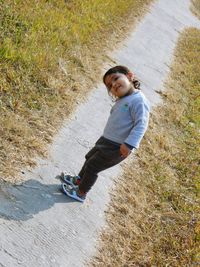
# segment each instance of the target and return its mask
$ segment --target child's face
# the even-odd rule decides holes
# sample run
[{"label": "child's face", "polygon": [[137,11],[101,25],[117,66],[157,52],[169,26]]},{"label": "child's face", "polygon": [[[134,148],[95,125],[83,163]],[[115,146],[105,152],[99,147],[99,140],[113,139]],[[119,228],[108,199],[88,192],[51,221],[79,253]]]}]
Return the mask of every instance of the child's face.
[{"label": "child's face", "polygon": [[120,98],[127,94],[129,90],[133,88],[133,84],[132,84],[131,80],[133,77],[134,76],[131,72],[127,75],[120,73],[114,73],[106,76],[105,80],[105,84],[109,92],[110,92],[115,96],[119,97]]}]

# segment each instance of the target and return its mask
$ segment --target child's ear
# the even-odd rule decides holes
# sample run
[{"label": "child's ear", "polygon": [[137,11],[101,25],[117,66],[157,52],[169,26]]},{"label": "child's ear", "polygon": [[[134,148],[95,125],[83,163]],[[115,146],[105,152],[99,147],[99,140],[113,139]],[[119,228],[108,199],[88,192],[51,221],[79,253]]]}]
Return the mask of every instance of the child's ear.
[{"label": "child's ear", "polygon": [[134,76],[135,76],[133,72],[128,72],[127,77],[128,75],[129,80],[133,80]]}]

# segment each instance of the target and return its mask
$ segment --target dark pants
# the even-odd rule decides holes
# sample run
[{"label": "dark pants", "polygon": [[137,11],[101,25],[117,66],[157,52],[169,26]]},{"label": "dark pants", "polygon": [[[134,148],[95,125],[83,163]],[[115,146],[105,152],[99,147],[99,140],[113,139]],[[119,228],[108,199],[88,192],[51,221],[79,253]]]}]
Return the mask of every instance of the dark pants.
[{"label": "dark pants", "polygon": [[79,175],[81,179],[79,186],[79,190],[83,192],[88,192],[94,184],[96,181],[98,176],[97,174],[102,171],[107,169],[119,163],[125,159],[124,157],[121,157],[120,150],[120,143],[119,145],[111,143],[102,137],[100,137],[95,144],[95,145],[85,156],[86,160],[80,172],[79,171]]}]

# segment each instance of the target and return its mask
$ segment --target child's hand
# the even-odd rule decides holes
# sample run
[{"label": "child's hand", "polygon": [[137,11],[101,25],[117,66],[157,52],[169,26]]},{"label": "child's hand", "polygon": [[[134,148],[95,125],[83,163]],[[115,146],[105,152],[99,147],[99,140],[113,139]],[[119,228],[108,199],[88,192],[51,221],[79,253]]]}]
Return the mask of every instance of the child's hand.
[{"label": "child's hand", "polygon": [[127,157],[131,152],[131,151],[125,144],[121,144],[120,148],[121,156],[123,157]]}]

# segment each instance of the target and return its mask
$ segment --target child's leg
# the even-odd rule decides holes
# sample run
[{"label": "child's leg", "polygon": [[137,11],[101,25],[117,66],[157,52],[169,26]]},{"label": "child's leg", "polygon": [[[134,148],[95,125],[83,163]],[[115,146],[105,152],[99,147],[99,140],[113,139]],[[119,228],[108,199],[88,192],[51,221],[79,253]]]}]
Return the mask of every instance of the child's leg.
[{"label": "child's leg", "polygon": [[75,185],[79,185],[82,178],[84,174],[85,167],[89,158],[96,152],[97,148],[95,147],[93,147],[85,156],[86,159],[84,164],[81,169],[78,175],[79,176],[73,176],[66,174],[66,176],[63,172],[61,175],[61,177],[62,181],[68,183],[66,184]]},{"label": "child's leg", "polygon": [[85,155],[85,159],[86,159],[78,175],[80,176],[81,179],[83,177],[85,168],[90,157],[92,157],[97,150],[96,146],[95,146]]},{"label": "child's leg", "polygon": [[101,145],[102,141],[102,135],[96,142],[94,147],[91,149],[89,151],[85,156],[85,160],[86,159],[78,175],[81,177],[79,178],[82,178],[84,174],[85,167],[89,158],[93,156],[94,154],[98,149],[99,142]]},{"label": "child's leg", "polygon": [[97,151],[85,162],[84,167],[83,175],[79,185],[79,188],[80,192],[86,193],[89,191],[96,181],[98,176],[98,173],[111,167],[119,163],[125,159],[126,158],[121,157],[120,154],[119,150],[116,150],[115,153],[112,153],[112,157],[104,156],[106,155],[101,153],[103,152],[99,150],[95,150]]}]

